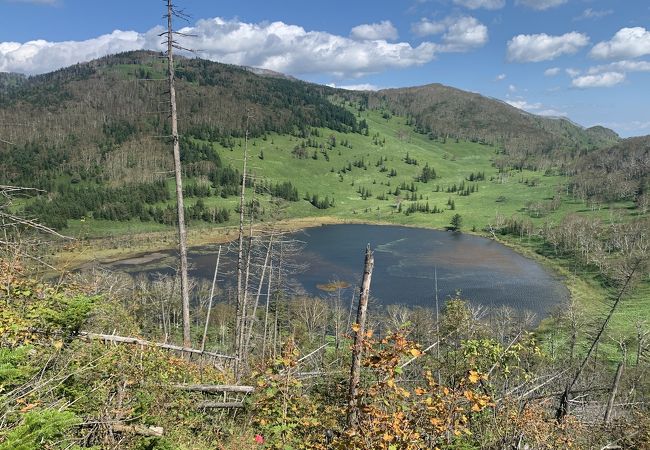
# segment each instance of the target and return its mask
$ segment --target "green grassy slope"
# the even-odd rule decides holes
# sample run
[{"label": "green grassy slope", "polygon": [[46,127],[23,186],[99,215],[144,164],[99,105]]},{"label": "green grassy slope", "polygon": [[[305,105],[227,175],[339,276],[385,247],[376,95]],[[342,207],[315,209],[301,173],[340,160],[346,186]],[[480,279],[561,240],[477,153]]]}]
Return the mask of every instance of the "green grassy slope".
[{"label": "green grassy slope", "polygon": [[[508,172],[506,176],[501,176],[491,163],[498,153],[495,147],[465,141],[447,140],[432,140],[411,130],[404,117],[394,116],[386,119],[377,111],[363,111],[358,119],[365,119],[369,126],[369,135],[337,132],[321,128],[310,139],[324,148],[306,147],[307,158],[297,158],[291,151],[307,140],[295,136],[272,134],[249,140],[249,168],[257,183],[290,181],[298,190],[301,199],[297,202],[284,202],[282,218],[331,216],[337,218],[442,228],[449,225],[452,214],[462,215],[465,229],[482,228],[492,221],[497,213],[506,217],[516,214],[523,215],[535,223],[557,219],[571,212],[607,217],[608,208],[592,211],[581,202],[564,197],[560,207],[555,211],[539,215],[529,212],[526,207],[530,202],[549,202],[557,192],[563,194],[568,178],[526,170]],[[215,142],[210,143],[223,161],[241,169],[244,153],[244,139],[238,139],[234,148],[226,148]],[[441,209],[442,213],[435,214],[420,212],[406,215],[412,193],[402,189],[399,196],[394,195],[395,189],[403,184],[416,187],[417,202]],[[237,197],[222,198],[213,196],[203,200],[208,207],[224,207],[234,210],[239,202]],[[334,199],[334,208],[318,209],[302,198],[307,194]],[[467,196],[446,192],[449,187],[462,185],[476,187],[477,191]],[[273,209],[270,195],[254,194],[250,188],[246,197],[259,199],[269,213]],[[437,178],[424,183],[417,180],[426,164],[435,169]],[[468,182],[469,174],[485,173],[485,181]],[[121,227],[127,232],[146,228],[130,222]],[[338,145],[328,150],[328,143],[333,135]],[[417,165],[405,163],[406,155],[417,161]],[[370,191],[371,196],[363,200],[360,190]],[[107,225],[100,221],[96,231],[101,232]],[[451,210],[448,204],[450,198],[455,204],[455,210]],[[376,164],[382,159],[386,171]],[[188,198],[188,206],[194,204],[196,199]],[[401,199],[402,212],[398,213],[397,206]],[[366,168],[354,167],[362,161]],[[71,231],[79,227],[71,222]],[[341,171],[351,165],[352,171]],[[397,172],[396,176],[389,176],[392,170]],[[616,206],[630,207],[631,203]],[[90,222],[84,221],[84,229]],[[233,215],[230,224],[237,218]]]}]

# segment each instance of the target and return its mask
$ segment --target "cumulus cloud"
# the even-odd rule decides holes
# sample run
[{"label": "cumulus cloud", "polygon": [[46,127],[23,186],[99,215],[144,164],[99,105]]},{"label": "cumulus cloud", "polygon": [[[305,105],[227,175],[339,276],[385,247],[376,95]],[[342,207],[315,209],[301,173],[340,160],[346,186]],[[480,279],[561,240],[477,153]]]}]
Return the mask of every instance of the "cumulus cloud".
[{"label": "cumulus cloud", "polygon": [[[327,73],[339,77],[356,77],[393,68],[402,68],[421,65],[433,60],[438,50],[437,44],[425,41],[416,47],[404,42],[390,43],[384,40],[369,40],[359,41],[325,32],[307,31],[301,27],[280,22],[246,23],[235,20],[213,19],[198,20],[194,26],[184,28],[178,31],[196,36],[191,38],[183,38],[182,46],[196,50],[202,58],[233,64],[263,68],[289,74]],[[85,41],[50,42],[41,40],[22,43],[10,42],[0,43],[0,71],[11,71],[31,74],[42,73],[109,54],[138,49],[161,50],[159,33],[162,27],[156,27],[144,33],[129,31],[118,31]]]},{"label": "cumulus cloud", "polygon": [[323,32],[305,30],[301,27],[280,22],[254,24],[241,22],[234,20],[227,21],[220,18],[199,20],[194,27],[189,27],[179,31],[197,36],[186,40],[186,46],[201,50],[201,57],[227,63],[259,67],[289,74],[326,73],[341,77],[356,77],[371,73],[380,72],[390,68],[401,68],[424,64],[434,59],[437,48],[435,44],[426,41],[415,48],[407,43],[389,43],[384,40],[356,41],[352,39]]},{"label": "cumulus cloud", "polygon": [[419,22],[414,23],[411,27],[411,31],[417,36],[422,37],[435,35],[443,33],[447,28],[444,22],[440,22],[432,21],[426,18],[422,18]]},{"label": "cumulus cloud", "polygon": [[568,0],[516,0],[516,5],[521,5],[537,10],[544,10],[562,5],[562,4],[567,3]]},{"label": "cumulus cloud", "polygon": [[545,69],[544,75],[548,77],[552,77],[557,75],[560,73],[561,69],[557,67],[553,67],[546,70]]},{"label": "cumulus cloud", "polygon": [[462,16],[460,17],[448,17],[441,21],[434,21],[424,18],[411,26],[412,32],[420,37],[433,35],[442,33],[442,37],[443,43],[438,45],[439,52],[464,52],[481,47],[487,43],[489,38],[487,27],[475,18],[470,16]]},{"label": "cumulus cloud", "polygon": [[378,23],[368,24],[363,24],[352,28],[350,35],[351,38],[357,40],[396,40],[398,37],[398,32],[397,30],[390,21],[386,20]]},{"label": "cumulus cloud", "polygon": [[491,10],[495,10],[503,8],[506,4],[505,0],[453,0],[454,4],[462,6],[472,10],[481,8]]},{"label": "cumulus cloud", "polygon": [[519,99],[521,100],[506,100],[506,103],[516,108],[524,110],[533,109],[537,109],[541,108],[541,103],[537,103],[531,104],[524,100]]},{"label": "cumulus cloud", "polygon": [[635,27],[631,28],[622,28],[615,34],[611,40],[598,43],[592,49],[590,53],[591,57],[599,59],[617,59],[634,58],[650,54],[650,32],[642,27]]},{"label": "cumulus cloud", "polygon": [[470,17],[462,17],[451,22],[448,27],[446,32],[443,36],[444,45],[442,51],[462,52],[481,47],[487,43],[488,39],[488,30],[486,26],[479,22],[476,18]]},{"label": "cumulus cloud", "polygon": [[619,61],[608,64],[590,67],[588,70],[588,74],[595,74],[614,71],[617,72],[650,72],[650,61],[645,61],[623,60],[624,61]]},{"label": "cumulus cloud", "polygon": [[580,70],[572,68],[571,68],[564,69],[568,75],[573,78],[577,77],[581,72]]},{"label": "cumulus cloud", "polygon": [[577,17],[573,20],[579,20],[598,19],[613,14],[614,11],[610,9],[608,10],[595,10],[591,8],[586,8],[580,16]]},{"label": "cumulus cloud", "polygon": [[607,72],[602,74],[592,75],[587,75],[575,78],[571,81],[573,86],[579,88],[608,87],[610,87],[622,83],[626,77],[624,73],[614,72]]},{"label": "cumulus cloud", "polygon": [[500,81],[505,80],[507,76],[505,75],[507,74],[500,74],[498,75],[497,75],[495,79],[496,81]]},{"label": "cumulus cloud", "polygon": [[155,48],[157,43],[161,39],[157,37],[158,28],[151,31],[143,34],[132,31],[122,31],[118,30],[89,40],[81,41],[50,42],[43,40],[36,40],[23,43],[11,42],[0,43],[0,72],[17,72],[31,74],[43,73],[110,54],[146,48]]},{"label": "cumulus cloud", "polygon": [[543,104],[538,102],[534,103],[530,103],[525,100],[520,98],[515,100],[510,99],[504,101],[508,104],[514,107],[537,115],[558,117],[561,116],[567,116],[567,113],[553,108],[546,108]]},{"label": "cumulus cloud", "polygon": [[338,86],[333,83],[327,85],[331,87],[347,90],[360,91],[376,91],[382,89],[375,85],[369,83],[365,83],[348,85],[342,85]]},{"label": "cumulus cloud", "polygon": [[507,46],[507,57],[510,62],[537,62],[551,60],[565,54],[574,54],[581,48],[585,46],[589,43],[589,37],[583,33],[571,32],[560,36],[553,36],[545,34],[523,35],[518,35],[509,40]]}]

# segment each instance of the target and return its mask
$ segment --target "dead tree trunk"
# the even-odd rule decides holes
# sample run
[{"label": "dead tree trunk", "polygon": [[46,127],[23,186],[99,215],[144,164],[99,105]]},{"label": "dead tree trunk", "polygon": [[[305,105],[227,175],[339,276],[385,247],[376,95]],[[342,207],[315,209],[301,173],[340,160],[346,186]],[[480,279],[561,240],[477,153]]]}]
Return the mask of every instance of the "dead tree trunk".
[{"label": "dead tree trunk", "polygon": [[273,345],[272,354],[272,358],[275,359],[277,355],[278,342],[279,334],[281,335],[279,328],[279,311],[280,303],[282,292],[282,278],[283,256],[283,246],[280,242],[280,248],[278,268],[277,283],[276,287],[277,292],[275,304],[274,322]]},{"label": "dead tree trunk", "polygon": [[180,262],[181,289],[183,324],[183,347],[191,347],[190,321],[189,300],[188,265],[187,260],[187,238],[184,214],[184,206],[178,130],[177,123],[177,115],[175,85],[175,76],[173,56],[174,40],[173,41],[174,33],[172,25],[172,18],[174,14],[174,10],[172,0],[167,0],[167,48],[168,70],[168,79],[170,98],[171,120],[171,135],[173,147],[174,170],[175,174],[177,205]]},{"label": "dead tree trunk", "polygon": [[348,429],[353,429],[357,426],[358,416],[357,398],[358,392],[358,386],[360,379],[360,374],[361,360],[363,349],[363,343],[365,335],[365,327],[370,286],[372,273],[374,265],[374,258],[369,244],[367,245],[365,256],[364,272],[360,292],[356,323],[354,327],[355,331],[355,339],[352,354],[352,359],[348,400],[347,425]]},{"label": "dead tree trunk", "polygon": [[272,260],[269,263],[269,275],[267,285],[266,303],[265,308],[264,324],[264,328],[262,348],[262,359],[264,360],[266,357],[266,353],[268,334],[268,320],[270,303],[273,271],[273,265]]},{"label": "dead tree trunk", "polygon": [[240,209],[238,243],[237,276],[237,299],[236,310],[235,341],[234,345],[235,355],[237,359],[235,365],[235,374],[238,379],[239,374],[241,351],[241,338],[240,340],[241,328],[244,326],[243,321],[243,303],[244,301],[242,281],[243,275],[243,258],[244,236],[244,224],[245,194],[247,167],[248,133],[248,124],[249,116],[247,116],[247,123],[245,137],[243,168],[239,207]]},{"label": "dead tree trunk", "polygon": [[219,246],[216,264],[209,298],[208,309],[206,317],[204,331],[201,346],[201,350],[204,351],[205,347],[206,339],[210,318],[214,293],[219,265],[221,252],[221,246]]},{"label": "dead tree trunk", "polygon": [[632,267],[626,278],[624,283],[617,296],[607,316],[603,322],[586,355],[571,381],[567,385],[560,399],[560,403],[556,412],[556,419],[560,422],[569,412],[569,403],[572,390],[580,377],[600,339],[613,315],[636,271],[640,266],[642,261],[638,260]]},{"label": "dead tree trunk", "polygon": [[244,352],[248,353],[250,350],[250,342],[252,338],[254,324],[256,320],[258,305],[259,307],[259,301],[267,269],[269,265],[269,259],[271,254],[274,236],[272,231],[265,258],[264,264],[262,270],[261,276],[259,282],[255,302],[253,306],[253,310],[250,319],[244,347]]},{"label": "dead tree trunk", "polygon": [[604,421],[606,424],[610,422],[614,406],[615,399],[620,381],[622,374],[625,362],[621,361],[618,366],[615,377],[612,387],[606,410],[604,418]]},{"label": "dead tree trunk", "polygon": [[241,326],[239,330],[239,361],[239,370],[237,374],[238,380],[242,370],[248,367],[248,355],[245,346],[245,339],[247,323],[249,320],[248,308],[249,286],[251,267],[251,262],[253,247],[253,212],[251,209],[249,220],[249,227],[248,246],[244,278],[244,285],[241,312]]}]

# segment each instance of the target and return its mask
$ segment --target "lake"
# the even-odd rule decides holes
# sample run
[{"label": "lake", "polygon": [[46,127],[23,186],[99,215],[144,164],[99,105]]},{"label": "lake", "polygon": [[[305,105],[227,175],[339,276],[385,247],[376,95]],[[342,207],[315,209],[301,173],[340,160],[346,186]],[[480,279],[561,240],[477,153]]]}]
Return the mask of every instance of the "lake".
[{"label": "lake", "polygon": [[[324,296],[328,294],[317,287],[332,281],[345,281],[358,290],[363,267],[366,244],[370,244],[374,252],[375,263],[370,296],[382,305],[397,304],[433,306],[435,295],[435,274],[437,270],[438,292],[441,302],[457,293],[474,303],[494,308],[505,305],[521,311],[529,310],[544,318],[554,305],[568,298],[568,291],[560,278],[533,261],[492,240],[468,234],[395,226],[348,224],[314,227],[293,233],[289,237],[304,242],[304,248],[296,258],[297,264],[304,263],[307,269],[294,275],[295,282],[311,295]],[[171,273],[176,252],[168,251],[145,255],[111,264],[112,268],[133,273]],[[204,246],[190,249],[189,256],[192,276],[211,280],[217,253],[217,246]],[[235,254],[226,256],[224,267],[233,269]],[[220,276],[222,286],[226,281]]]}]

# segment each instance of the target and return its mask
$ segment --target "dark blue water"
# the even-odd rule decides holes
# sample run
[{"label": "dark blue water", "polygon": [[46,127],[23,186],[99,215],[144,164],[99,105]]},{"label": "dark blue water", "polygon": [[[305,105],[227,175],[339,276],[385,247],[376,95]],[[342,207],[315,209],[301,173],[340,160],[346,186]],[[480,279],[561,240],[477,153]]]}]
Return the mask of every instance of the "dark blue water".
[{"label": "dark blue water", "polygon": [[371,295],[384,304],[433,305],[435,294],[435,274],[437,270],[439,299],[446,299],[460,292],[462,297],[476,303],[492,307],[506,305],[521,310],[530,310],[545,316],[550,307],[567,298],[569,292],[559,279],[538,264],[491,240],[467,234],[393,226],[351,225],[335,225],[308,229],[295,236],[307,243],[301,257],[310,263],[310,269],[299,276],[299,280],[308,292],[315,294],[319,291],[316,286],[330,280],[342,279],[358,286],[363,267],[365,246],[368,242],[374,251],[375,264],[372,278]]},{"label": "dark blue water", "polygon": [[[568,292],[561,280],[538,264],[491,240],[466,234],[404,227],[355,224],[321,226],[294,233],[291,237],[304,242],[304,249],[296,258],[298,263],[306,263],[307,269],[293,277],[310,295],[321,296],[328,295],[317,286],[340,280],[350,284],[352,288],[357,289],[362,275],[365,249],[368,243],[373,250],[375,263],[371,287],[371,296],[378,302],[385,305],[394,304],[433,306],[435,297],[435,270],[438,278],[438,294],[441,301],[460,293],[461,297],[489,307],[509,306],[519,310],[530,310],[543,318],[553,306],[567,298]],[[190,250],[189,260],[193,267],[192,275],[211,280],[216,256],[216,249],[213,245]],[[163,269],[139,266],[138,271],[167,271]]]}]

